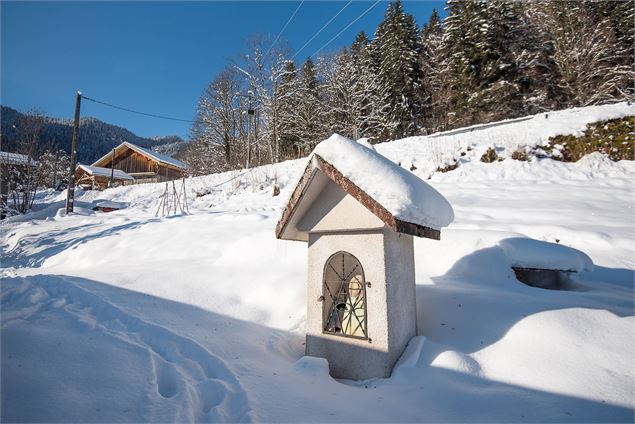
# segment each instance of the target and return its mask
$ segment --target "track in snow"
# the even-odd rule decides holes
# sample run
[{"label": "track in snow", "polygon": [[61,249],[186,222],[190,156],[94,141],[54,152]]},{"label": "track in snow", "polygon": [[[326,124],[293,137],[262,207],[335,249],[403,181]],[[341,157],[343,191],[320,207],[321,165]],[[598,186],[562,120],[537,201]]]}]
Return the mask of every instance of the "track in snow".
[{"label": "track in snow", "polygon": [[[18,278],[3,281],[2,294],[2,330],[9,333],[3,343],[10,362],[11,355],[11,330],[13,326],[28,326],[31,321],[52,320],[61,314],[72,317],[82,328],[83,336],[87,339],[109,339],[111,343],[123,343],[130,350],[144,355],[148,365],[146,396],[150,398],[140,416],[145,421],[247,422],[253,420],[247,395],[236,378],[220,359],[189,338],[178,335],[163,327],[147,322],[121,310],[98,296],[80,287],[69,278],[42,276],[30,280]],[[101,357],[90,358],[97,366],[103,361]],[[5,410],[13,407],[3,399]],[[108,393],[96,393],[96,397],[107,397]],[[3,386],[12,382],[3,379]],[[10,418],[3,413],[3,420]],[[121,364],[124,369],[127,364]]]}]

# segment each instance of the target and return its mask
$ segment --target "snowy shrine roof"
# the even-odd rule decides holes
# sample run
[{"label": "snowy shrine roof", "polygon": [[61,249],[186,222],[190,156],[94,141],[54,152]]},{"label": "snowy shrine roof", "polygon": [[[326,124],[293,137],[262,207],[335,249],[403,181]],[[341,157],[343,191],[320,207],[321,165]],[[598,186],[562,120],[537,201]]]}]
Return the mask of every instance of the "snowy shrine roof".
[{"label": "snowy shrine roof", "polygon": [[[184,163],[167,155],[161,154],[145,148],[138,146],[126,141],[124,141],[114,149],[117,151],[124,147],[130,148],[140,154],[150,158],[160,163],[168,165],[182,169],[187,171],[187,165]],[[93,166],[97,166],[103,162],[107,161],[111,156],[110,152],[103,156],[93,163]]]},{"label": "snowy shrine roof", "polygon": [[[112,172],[111,168],[107,168],[78,164],[76,169],[81,169],[85,171],[88,175],[94,176],[105,177],[110,178]],[[134,177],[121,170],[114,169],[113,178],[120,180],[134,180]]]},{"label": "snowy shrine roof", "polygon": [[298,238],[298,229],[287,225],[298,218],[293,216],[309,188],[317,173],[322,173],[365,207],[394,231],[417,236],[436,239],[440,239],[440,229],[449,225],[454,220],[454,212],[449,202],[435,189],[413,174],[372,149],[336,133],[317,145],[299,182],[295,188],[276,228],[277,238],[298,240],[306,237]]}]

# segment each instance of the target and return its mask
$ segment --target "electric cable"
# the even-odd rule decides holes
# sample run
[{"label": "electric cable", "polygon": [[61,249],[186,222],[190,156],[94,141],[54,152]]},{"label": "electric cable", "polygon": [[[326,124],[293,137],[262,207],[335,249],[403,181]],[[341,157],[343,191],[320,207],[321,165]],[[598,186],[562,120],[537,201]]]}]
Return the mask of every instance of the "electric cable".
[{"label": "electric cable", "polygon": [[293,56],[290,60],[294,60],[297,55],[312,41],[327,27],[333,22],[333,20],[337,18],[342,12],[344,10],[351,4],[353,0],[349,0],[331,19],[304,44]]},{"label": "electric cable", "polygon": [[188,122],[192,123],[196,121],[191,120],[169,117],[155,114],[147,113],[119,106],[98,100],[82,95],[82,99],[90,101],[113,108],[133,113],[151,117],[168,120],[184,122]]},{"label": "electric cable", "polygon": [[314,56],[326,47],[332,42],[336,39],[345,31],[360,19],[364,16],[380,2],[382,0],[376,0],[373,4],[342,30],[310,56],[308,57],[310,58]]},{"label": "electric cable", "polygon": [[286,29],[293,19],[304,2],[306,0],[302,0],[291,16],[286,23],[282,29],[278,34],[274,41],[269,48],[265,54],[264,57],[266,59],[268,55],[273,48],[276,44],[282,34]]}]

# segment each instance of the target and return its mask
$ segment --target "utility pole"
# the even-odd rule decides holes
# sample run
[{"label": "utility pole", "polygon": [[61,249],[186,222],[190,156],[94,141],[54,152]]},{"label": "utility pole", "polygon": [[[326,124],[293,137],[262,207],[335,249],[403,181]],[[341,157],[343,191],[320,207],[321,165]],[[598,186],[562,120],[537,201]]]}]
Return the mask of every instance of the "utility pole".
[{"label": "utility pole", "polygon": [[[6,218],[6,210],[8,203],[8,167],[0,165],[0,220]],[[2,146],[2,134],[0,134],[0,149]]]},{"label": "utility pole", "polygon": [[[254,142],[255,144],[259,144],[259,136],[258,127],[259,129],[258,122],[258,117],[257,110],[259,110],[258,102],[255,98],[254,119]],[[262,162],[261,161],[261,150],[259,147],[257,150],[257,162],[258,166],[260,166]]]},{"label": "utility pole", "polygon": [[79,124],[81,100],[82,95],[81,91],[77,91],[73,131],[72,136],[72,140],[70,164],[70,169],[68,183],[66,209],[66,214],[72,213],[74,208],[75,171],[77,162],[77,147],[79,132]]},{"label": "utility pole", "polygon": [[[251,121],[254,114],[254,110],[252,104],[252,99],[253,93],[250,89],[246,95],[238,92],[235,94],[239,97],[248,97],[247,114],[247,123],[248,129],[247,133],[246,154],[247,152],[245,167],[249,168],[251,164],[251,127],[252,129]],[[240,110],[242,110],[243,103],[241,99],[240,106]],[[243,124],[241,119],[240,127],[241,125],[241,130]],[[242,116],[243,111],[240,116]]]},{"label": "utility pole", "polygon": [[115,153],[115,149],[114,147],[112,151],[111,166],[111,175],[109,183],[109,186],[112,187],[114,183],[114,167]]},{"label": "utility pole", "polygon": [[254,114],[254,110],[252,107],[252,98],[253,92],[248,90],[248,123],[247,146],[247,161],[246,168],[249,168],[251,163],[251,127],[252,117]]}]

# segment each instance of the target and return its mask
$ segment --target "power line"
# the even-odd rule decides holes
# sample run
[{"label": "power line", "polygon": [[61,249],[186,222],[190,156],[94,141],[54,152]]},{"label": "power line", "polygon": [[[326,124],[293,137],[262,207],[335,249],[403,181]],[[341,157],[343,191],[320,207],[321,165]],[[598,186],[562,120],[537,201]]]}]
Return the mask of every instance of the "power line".
[{"label": "power line", "polygon": [[360,19],[364,16],[380,2],[382,0],[376,0],[373,4],[342,30],[310,56],[308,57],[312,57],[314,56],[326,47],[332,42],[336,39],[345,31]]},{"label": "power line", "polygon": [[282,34],[293,19],[304,2],[306,0],[302,0],[298,6],[288,20],[282,29],[278,34],[274,41],[271,45],[267,51],[264,56],[264,58],[266,58],[279,39]]},{"label": "power line", "polygon": [[327,27],[331,24],[333,20],[337,18],[342,12],[345,9],[351,4],[353,0],[349,0],[326,24],[316,33],[297,51],[291,59],[292,60],[312,41]]},{"label": "power line", "polygon": [[196,121],[190,120],[170,117],[148,113],[143,112],[134,110],[120,106],[115,105],[101,101],[82,95],[82,99],[87,100],[103,105],[113,108],[133,113],[146,116],[151,117],[168,120],[192,123]]}]

